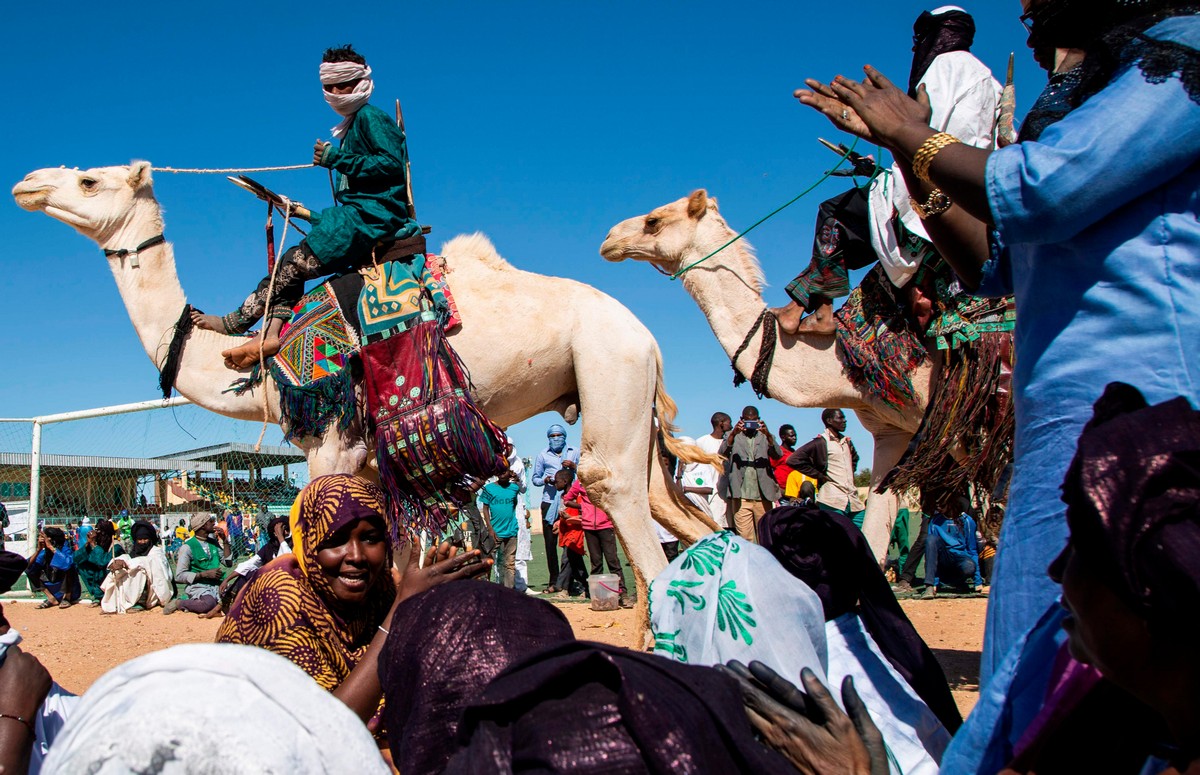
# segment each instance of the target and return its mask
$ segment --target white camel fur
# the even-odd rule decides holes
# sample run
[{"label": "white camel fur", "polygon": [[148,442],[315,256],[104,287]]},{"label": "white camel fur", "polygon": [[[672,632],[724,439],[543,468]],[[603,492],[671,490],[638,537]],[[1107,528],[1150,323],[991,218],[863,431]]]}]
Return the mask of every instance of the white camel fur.
[{"label": "white camel fur", "polygon": [[[667,431],[677,410],[663,387],[660,351],[650,332],[620,303],[584,283],[520,271],[501,258],[483,235],[454,237],[443,249],[463,324],[450,339],[472,374],[480,407],[502,428],[548,410],[560,411],[573,424],[582,408],[589,412],[582,436],[579,476],[593,500],[610,514],[637,577],[641,602],[646,599],[644,583],[667,565],[650,516],[680,537],[691,542],[717,529],[671,484],[654,445],[656,416]],[[150,163],[137,162],[132,165],[81,170],[60,168],[34,171],[13,188],[19,206],[44,213],[71,226],[106,249],[131,249],[164,231],[161,210],[152,192]],[[115,256],[107,259],[138,337],[156,367],[160,367],[186,299],[176,273],[173,248],[169,243],[147,249],[136,262]],[[176,390],[203,408],[240,420],[262,420],[265,390],[272,421],[278,422],[278,392],[269,381],[240,396],[224,392],[242,374],[225,368],[220,353],[244,340],[197,328],[184,344]],[[332,428],[321,438],[301,438],[296,444],[305,451],[311,477],[332,473],[357,473],[375,477],[373,443],[360,420],[345,433]],[[708,461],[701,449],[677,442],[666,432],[668,449],[684,461]],[[555,320],[554,326],[523,326],[513,319],[514,300],[525,320]]]},{"label": "white camel fur", "polygon": [[[927,363],[910,375],[920,402],[896,411],[870,394],[853,386],[843,371],[833,336],[791,335],[781,332],[768,384],[770,397],[799,408],[835,407],[853,410],[873,437],[875,446],[872,468],[872,490],[897,463],[922,420],[933,370]],[[736,236],[718,211],[716,200],[700,189],[687,197],[614,225],[601,248],[602,257],[610,261],[637,260],[647,262],[670,274],[709,255]],[[682,275],[683,286],[698,304],[730,359],[767,305],[762,298],[764,276],[748,242],[741,239]],[[862,529],[879,562],[885,559],[898,504],[893,493],[871,495]],[[753,372],[762,336],[757,334],[735,365],[747,377]]]}]

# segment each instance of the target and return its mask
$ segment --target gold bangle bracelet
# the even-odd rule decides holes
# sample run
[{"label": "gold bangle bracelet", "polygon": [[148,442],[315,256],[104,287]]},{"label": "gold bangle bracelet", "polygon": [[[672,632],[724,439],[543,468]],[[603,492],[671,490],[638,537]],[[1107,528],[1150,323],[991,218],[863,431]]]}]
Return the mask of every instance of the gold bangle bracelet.
[{"label": "gold bangle bracelet", "polygon": [[938,133],[927,139],[913,156],[912,166],[914,174],[921,180],[932,185],[929,175],[930,166],[936,157],[943,149],[952,145],[962,143],[955,136],[945,133]]}]

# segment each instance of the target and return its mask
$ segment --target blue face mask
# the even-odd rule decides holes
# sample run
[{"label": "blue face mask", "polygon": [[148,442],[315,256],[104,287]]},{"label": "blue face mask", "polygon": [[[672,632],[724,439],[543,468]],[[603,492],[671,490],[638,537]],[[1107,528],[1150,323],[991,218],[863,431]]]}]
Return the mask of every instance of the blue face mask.
[{"label": "blue face mask", "polygon": [[556,454],[560,454],[566,447],[566,439],[565,435],[553,435],[548,437],[549,439],[549,450]]}]

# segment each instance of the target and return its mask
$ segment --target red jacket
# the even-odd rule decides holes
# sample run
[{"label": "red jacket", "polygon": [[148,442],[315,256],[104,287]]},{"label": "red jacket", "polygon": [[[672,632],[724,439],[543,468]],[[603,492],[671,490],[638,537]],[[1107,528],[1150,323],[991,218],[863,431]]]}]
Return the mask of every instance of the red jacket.
[{"label": "red jacket", "polygon": [[773,469],[774,476],[777,483],[782,490],[786,491],[787,481],[790,475],[795,469],[787,465],[788,458],[793,454],[793,450],[780,444],[780,448],[782,455],[778,458],[768,458]]}]

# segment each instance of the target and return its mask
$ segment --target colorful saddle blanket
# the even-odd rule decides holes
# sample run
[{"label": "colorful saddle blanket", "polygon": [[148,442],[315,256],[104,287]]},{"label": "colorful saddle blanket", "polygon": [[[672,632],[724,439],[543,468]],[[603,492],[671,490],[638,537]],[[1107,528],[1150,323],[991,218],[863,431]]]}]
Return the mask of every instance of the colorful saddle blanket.
[{"label": "colorful saddle blanket", "polygon": [[[279,354],[269,361],[269,367],[280,392],[282,418],[287,440],[321,434],[335,421],[345,430],[355,416],[354,383],[357,357],[366,341],[403,331],[421,319],[443,316],[447,333],[462,324],[445,277],[444,259],[432,255],[387,263],[360,278],[357,273],[329,280],[304,296],[295,309],[291,322],[282,330]],[[238,388],[244,389],[258,382],[257,375]]]}]

